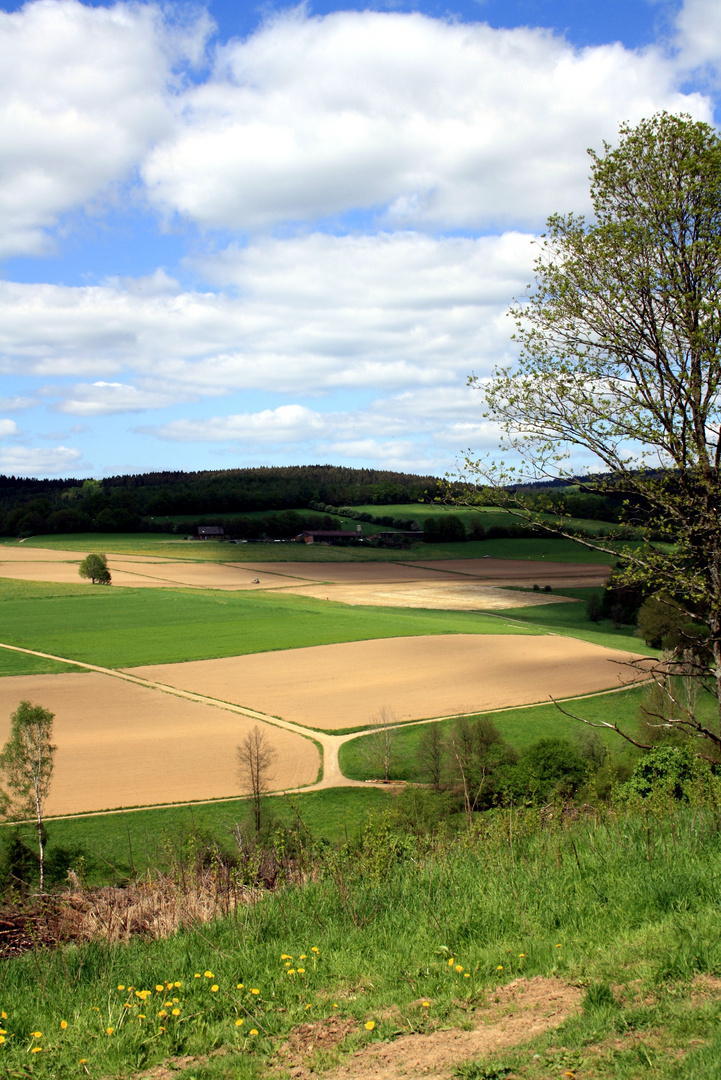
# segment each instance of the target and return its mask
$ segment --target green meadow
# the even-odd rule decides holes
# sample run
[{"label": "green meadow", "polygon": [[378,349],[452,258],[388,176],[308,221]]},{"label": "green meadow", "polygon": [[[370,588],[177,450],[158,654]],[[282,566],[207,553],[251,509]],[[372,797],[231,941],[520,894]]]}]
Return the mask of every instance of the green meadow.
[{"label": "green meadow", "polygon": [[[487,555],[494,558],[525,559],[606,565],[611,566],[617,561],[615,556],[589,550],[571,541],[551,536],[527,539],[507,539],[427,544],[420,541],[403,549],[375,548],[368,546],[327,546],[322,544],[284,543],[258,543],[236,544],[218,541],[189,541],[163,534],[109,534],[89,533],[35,537],[24,541],[24,546],[86,553],[95,552],[140,555],[208,562],[233,562],[242,565],[264,562],[300,561],[305,562],[411,562],[421,560],[473,559]],[[4,542],[17,545],[17,540]]]},{"label": "green meadow", "polygon": [[[462,633],[485,634],[538,633],[534,627],[524,627],[472,612],[453,612],[352,606],[299,596],[242,592],[235,593],[206,590],[107,588],[0,580],[0,618],[4,642],[100,666],[120,667],[213,658],[342,642],[392,637]],[[8,663],[9,650],[0,650],[0,665]]]}]

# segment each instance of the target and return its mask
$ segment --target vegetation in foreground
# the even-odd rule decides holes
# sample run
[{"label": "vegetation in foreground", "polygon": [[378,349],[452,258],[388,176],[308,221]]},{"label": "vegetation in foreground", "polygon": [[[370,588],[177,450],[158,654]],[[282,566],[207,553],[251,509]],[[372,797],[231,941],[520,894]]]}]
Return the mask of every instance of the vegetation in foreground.
[{"label": "vegetation in foreground", "polygon": [[133,939],[123,946],[101,935],[95,942],[35,951],[4,961],[0,1000],[3,1068],[8,1076],[126,1076],[173,1057],[177,1074],[195,1080],[266,1077],[274,1064],[285,1075],[277,1050],[301,1025],[340,1026],[342,1045],[309,1063],[318,1068],[345,1052],[378,1040],[472,1022],[472,1010],[493,998],[494,989],[519,977],[552,976],[586,987],[583,1009],[556,1031],[490,1060],[468,1064],[458,1071],[467,1080],[516,1075],[532,1078],[582,1070],[586,1078],[717,1076],[721,948],[716,930],[721,850],[717,804],[685,806],[659,793],[641,805],[609,813],[543,816],[537,809],[493,811],[453,838],[429,824],[414,830],[412,805],[369,821],[359,839],[334,850],[320,848],[298,832],[296,850],[283,856],[287,882],[261,897],[243,896],[242,882],[227,916],[159,940]]}]

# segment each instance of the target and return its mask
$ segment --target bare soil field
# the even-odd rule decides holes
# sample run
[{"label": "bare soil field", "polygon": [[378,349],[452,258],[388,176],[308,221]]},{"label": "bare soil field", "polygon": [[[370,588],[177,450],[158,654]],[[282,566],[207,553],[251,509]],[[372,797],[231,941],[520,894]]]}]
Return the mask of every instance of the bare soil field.
[{"label": "bare soil field", "polygon": [[470,713],[539,702],[618,687],[635,679],[635,672],[622,664],[631,655],[566,637],[544,636],[443,635],[354,642],[204,661],[137,667],[132,673],[159,683],[212,696],[305,726],[329,730],[371,725],[380,708],[393,709],[399,721],[407,721],[442,715]]},{"label": "bare soil field", "polygon": [[[56,675],[12,676],[0,680],[0,746],[9,737],[10,715],[24,698],[40,704],[55,713],[53,737],[57,747],[55,770],[45,812],[51,816],[117,808],[238,796],[244,792],[237,779],[236,746],[258,721],[98,673],[69,673]],[[310,740],[275,727],[260,724],[277,753],[271,787],[281,790],[314,783],[320,764],[318,750]]]},{"label": "bare soil field", "polygon": [[[295,562],[263,564],[183,562],[179,560],[126,555],[112,555],[107,558],[114,585],[146,588],[181,587],[227,591],[279,589],[354,605],[388,606],[456,610],[498,609],[557,602],[563,598],[522,592],[501,592],[503,586],[516,585],[562,586],[603,585],[608,577],[608,568],[601,566],[491,559],[460,560],[408,564],[394,563],[305,563]],[[78,568],[84,553],[4,545],[0,547],[0,578],[79,584]]]}]

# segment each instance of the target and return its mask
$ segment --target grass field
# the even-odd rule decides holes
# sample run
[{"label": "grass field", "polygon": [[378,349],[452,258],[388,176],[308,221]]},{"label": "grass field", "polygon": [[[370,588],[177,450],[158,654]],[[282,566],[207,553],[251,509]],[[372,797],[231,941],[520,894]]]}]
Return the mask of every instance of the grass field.
[{"label": "grass field", "polygon": [[[566,716],[551,703],[481,714],[491,719],[504,739],[521,752],[542,738],[564,738],[574,742],[588,736],[592,729]],[[638,729],[638,711],[643,691],[639,687],[627,690],[594,696],[569,704],[569,709],[592,722],[616,723],[633,735]],[[405,726],[399,730],[393,745],[393,763],[389,778],[414,783],[428,783],[428,778],[419,762],[418,750],[425,724]],[[339,757],[341,768],[345,775],[353,779],[366,780],[378,778],[378,766],[368,762],[366,750],[367,742],[366,738],[357,738],[340,746]],[[593,729],[594,734],[614,753],[625,755],[629,754],[629,745],[613,732]],[[455,720],[439,721],[440,729],[446,733],[451,731]]]},{"label": "grass field", "polygon": [[[352,508],[360,512],[365,512],[378,516],[388,516],[418,521],[421,526],[426,518],[450,513],[461,518],[468,529],[477,521],[487,529],[496,526],[506,527],[510,524],[523,524],[521,519],[500,507],[484,506],[473,508],[458,506],[418,503],[420,504],[362,505]],[[614,528],[613,523],[592,519],[569,518],[568,523],[570,527],[584,530],[592,534],[606,534]],[[542,514],[540,519],[553,523],[555,519],[551,514]]]},{"label": "grass field", "polygon": [[[48,859],[51,867],[61,856],[74,865],[82,851],[89,884],[104,884],[143,875],[149,871],[166,871],[193,836],[197,842],[215,843],[223,850],[233,849],[232,829],[239,824],[250,825],[251,808],[248,800],[236,799],[219,802],[48,820]],[[389,797],[386,791],[371,787],[332,789],[292,796],[268,796],[263,803],[264,823],[290,826],[299,819],[315,838],[324,838],[334,845],[356,837],[370,814],[380,812],[388,805]],[[32,829],[25,830],[29,844],[33,842]]]},{"label": "grass field", "polygon": [[[659,651],[651,648],[635,633],[635,628],[625,624],[617,629],[612,620],[604,619],[595,624],[587,618],[585,600],[580,600],[575,603],[541,605],[534,607],[508,608],[494,611],[500,620],[508,619],[529,629],[534,628],[545,633],[562,634],[607,647],[653,656],[660,656]],[[584,589],[555,589],[555,594],[564,596],[574,593],[596,593],[600,596],[602,590]]]},{"label": "grass field", "polygon": [[[271,543],[232,544],[225,542],[186,541],[162,534],[108,534],[90,533],[46,536],[27,539],[24,544],[32,547],[74,551],[148,555],[179,559],[243,563],[296,561],[317,562],[412,562],[416,560],[439,560],[463,558],[481,558],[484,554],[495,558],[549,560],[562,562],[613,565],[617,557],[592,551],[570,541],[549,536],[533,539],[469,541],[464,543],[414,544],[404,549],[375,548],[359,546],[326,546],[321,544]],[[14,545],[18,541],[4,541]]]},{"label": "grass field", "polygon": [[[339,1031],[344,1054],[406,1035],[448,1032],[449,1047],[493,1009],[502,987],[518,979],[548,978],[574,1001],[560,1027],[532,1037],[519,1033],[519,1044],[458,1065],[454,1074],[465,1080],[497,1080],[514,1075],[529,1080],[576,1076],[588,1080],[718,1080],[721,1075],[721,1002],[718,991],[721,951],[717,930],[721,845],[715,811],[677,808],[668,816],[642,818],[624,814],[581,820],[565,828],[541,828],[535,811],[490,816],[483,829],[433,844],[426,839],[402,842],[380,824],[344,857],[319,862],[317,875],[303,887],[280,890],[230,917],[153,942],[136,938],[123,948],[106,941],[60,950],[40,950],[4,962],[0,1004],[3,1014],[2,1066],[6,1075],[39,1077],[152,1075],[145,1071],[169,1058],[181,1080],[253,1080],[288,1073],[289,1059],[277,1056],[293,1033]],[[305,1059],[311,1068],[334,1063],[340,1050],[313,1055],[312,1040]],[[499,1007],[496,1021],[509,1022],[511,1009]],[[426,1042],[418,1041],[417,1057],[423,1064]]]},{"label": "grass field", "polygon": [[[475,613],[347,606],[298,596],[166,589],[94,589],[82,586],[18,582],[0,579],[0,614],[4,642],[110,668],[211,658],[366,639],[456,633],[513,633],[538,632]],[[0,666],[8,651],[0,650]]]}]

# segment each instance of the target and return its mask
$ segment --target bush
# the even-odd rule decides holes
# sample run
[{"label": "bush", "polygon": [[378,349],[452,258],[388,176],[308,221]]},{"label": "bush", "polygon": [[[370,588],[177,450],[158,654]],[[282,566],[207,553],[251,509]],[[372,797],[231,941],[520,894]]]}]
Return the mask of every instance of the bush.
[{"label": "bush", "polygon": [[624,786],[626,793],[632,793],[646,799],[658,791],[674,799],[688,801],[704,772],[708,773],[708,767],[695,757],[689,746],[658,746],[650,750],[642,760],[638,762],[630,778]]},{"label": "bush", "polygon": [[467,540],[465,527],[462,518],[457,515],[449,514],[443,514],[436,516],[431,516],[425,519],[423,529],[423,538],[426,543],[449,542],[458,542]]}]

